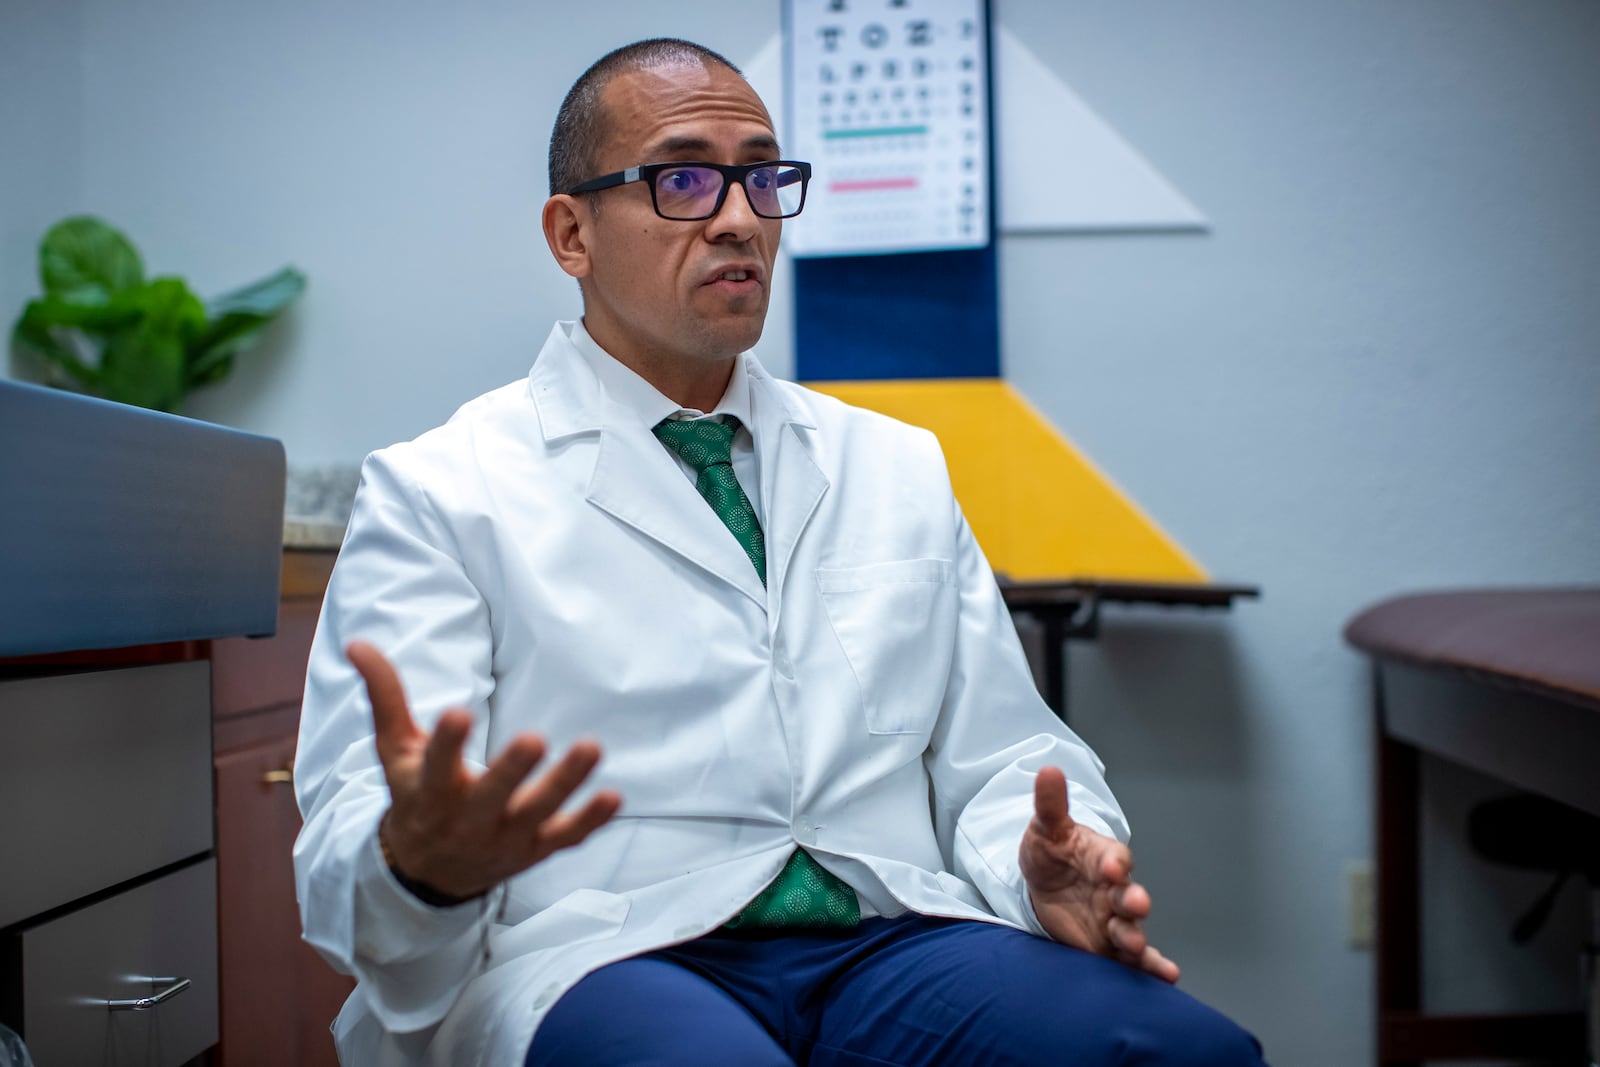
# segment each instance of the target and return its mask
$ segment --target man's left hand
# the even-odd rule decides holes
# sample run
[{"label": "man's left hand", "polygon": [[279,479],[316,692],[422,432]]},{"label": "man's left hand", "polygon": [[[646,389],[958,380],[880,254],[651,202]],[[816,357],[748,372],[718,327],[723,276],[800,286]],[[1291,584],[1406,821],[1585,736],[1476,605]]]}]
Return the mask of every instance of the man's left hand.
[{"label": "man's left hand", "polygon": [[1141,925],[1152,909],[1149,893],[1131,878],[1133,859],[1127,846],[1077,823],[1070,815],[1066,779],[1060,769],[1048,766],[1038,773],[1035,784],[1035,814],[1023,836],[1019,852],[1019,864],[1037,917],[1053,940],[1118,960],[1171,983],[1179,977],[1179,968],[1148,943]]}]

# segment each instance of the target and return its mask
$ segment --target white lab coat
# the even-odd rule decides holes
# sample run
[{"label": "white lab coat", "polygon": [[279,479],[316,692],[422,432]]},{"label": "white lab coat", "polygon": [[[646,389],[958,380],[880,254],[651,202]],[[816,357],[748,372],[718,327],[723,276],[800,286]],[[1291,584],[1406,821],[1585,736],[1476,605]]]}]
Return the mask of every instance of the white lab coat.
[{"label": "white lab coat", "polygon": [[[304,824],[294,855],[306,939],[361,982],[334,1027],[346,1064],[520,1064],[539,1018],[569,986],[600,965],[706,933],[733,916],[775,876],[797,843],[854,886],[870,910],[970,917],[1039,932],[1016,863],[1036,769],[1054,763],[1067,773],[1074,816],[1096,830],[1127,840],[1127,827],[1094,755],[1040,701],[993,577],[954,500],[934,436],[771,377],[747,354],[734,371],[748,376],[767,550],[768,586],[649,429],[621,417],[570,338],[571,324],[556,325],[527,378],[469,402],[443,427],[369,457],[311,654],[295,773]],[[588,789],[619,789],[623,811],[581,846],[546,859],[482,903],[432,910],[400,889],[381,862],[374,830],[388,802],[363,687],[340,649],[359,636],[394,659],[424,730],[446,706],[467,706],[477,718],[467,754],[480,765],[519,731],[539,731],[557,753],[580,737],[597,738],[606,753]]]}]

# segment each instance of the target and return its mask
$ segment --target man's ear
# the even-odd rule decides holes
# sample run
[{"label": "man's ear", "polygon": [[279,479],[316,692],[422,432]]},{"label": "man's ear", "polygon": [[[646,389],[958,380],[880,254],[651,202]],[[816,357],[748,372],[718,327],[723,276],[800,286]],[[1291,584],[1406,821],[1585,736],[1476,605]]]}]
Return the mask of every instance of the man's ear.
[{"label": "man's ear", "polygon": [[588,228],[592,218],[587,204],[568,194],[556,194],[547,200],[542,211],[542,226],[551,253],[562,270],[570,276],[581,280],[590,274],[590,250],[588,246]]}]

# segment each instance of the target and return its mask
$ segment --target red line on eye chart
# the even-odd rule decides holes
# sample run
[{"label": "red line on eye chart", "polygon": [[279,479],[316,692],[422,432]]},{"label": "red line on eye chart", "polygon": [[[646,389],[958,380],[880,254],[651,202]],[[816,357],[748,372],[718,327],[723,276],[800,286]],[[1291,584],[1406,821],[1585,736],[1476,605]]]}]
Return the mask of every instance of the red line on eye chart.
[{"label": "red line on eye chart", "polygon": [[868,192],[916,188],[918,181],[913,177],[892,177],[879,179],[829,182],[828,189],[830,193]]}]

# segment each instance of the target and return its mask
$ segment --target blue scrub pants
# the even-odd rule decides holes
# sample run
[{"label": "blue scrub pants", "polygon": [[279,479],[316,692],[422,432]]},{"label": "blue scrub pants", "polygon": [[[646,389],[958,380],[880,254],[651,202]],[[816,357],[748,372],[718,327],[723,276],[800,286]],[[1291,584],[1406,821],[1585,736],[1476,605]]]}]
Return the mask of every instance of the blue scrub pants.
[{"label": "blue scrub pants", "polygon": [[718,934],[609,965],[587,976],[558,1001],[534,1035],[526,1067],[890,1067],[1106,1067],[1117,1066],[1247,1067],[1263,1063],[1258,1042],[1236,1024],[1174,987],[1116,962],[995,924],[911,915],[864,920],[851,934]]}]

